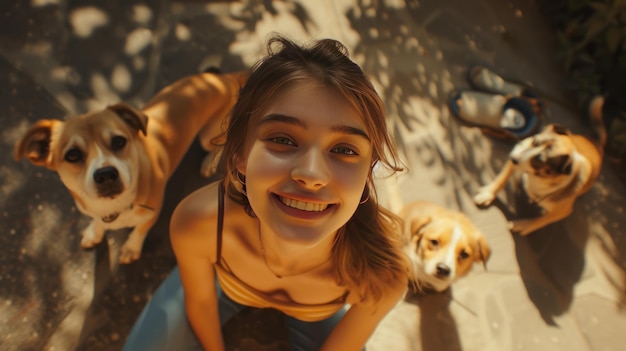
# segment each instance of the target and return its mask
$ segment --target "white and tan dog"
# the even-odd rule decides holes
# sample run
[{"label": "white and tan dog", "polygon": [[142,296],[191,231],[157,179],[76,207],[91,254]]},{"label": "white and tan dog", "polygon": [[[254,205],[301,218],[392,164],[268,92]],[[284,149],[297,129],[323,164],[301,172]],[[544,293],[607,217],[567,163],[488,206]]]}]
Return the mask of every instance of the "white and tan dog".
[{"label": "white and tan dog", "polygon": [[122,247],[119,259],[121,263],[131,263],[139,258],[146,235],[158,218],[162,205],[166,183],[197,135],[206,151],[212,151],[203,162],[202,173],[209,172],[217,152],[212,140],[220,135],[225,121],[247,77],[247,73],[239,72],[230,74],[203,73],[182,78],[158,92],[141,111],[124,103],[120,103],[101,110],[69,117],[65,120],[45,119],[34,123],[17,142],[15,148],[15,160],[25,157],[34,164],[56,171],[74,199],[78,209],[93,220],[82,233],[81,247],[90,248],[101,242],[107,230],[135,227]]},{"label": "white and tan dog", "polygon": [[509,222],[510,230],[523,235],[527,235],[547,225],[563,219],[572,213],[575,200],[590,189],[600,173],[603,157],[603,151],[606,140],[606,132],[602,119],[603,98],[597,97],[591,102],[589,113],[594,128],[598,136],[595,143],[581,135],[573,134],[566,128],[557,124],[549,124],[540,133],[522,140],[515,145],[504,167],[492,182],[480,188],[474,198],[475,203],[480,206],[489,206],[493,201],[497,192],[505,186],[509,178],[517,171],[521,174],[522,189],[526,192],[530,201],[541,207],[543,215],[533,218],[516,219]]},{"label": "white and tan dog", "polygon": [[453,211],[425,201],[415,201],[405,205],[399,214],[404,223],[404,232],[408,242],[407,249],[414,266],[415,282],[418,288],[434,290],[440,292],[447,290],[451,284],[468,274],[475,262],[482,262],[485,266],[491,254],[491,250],[483,234],[476,228],[468,217],[461,212]]}]

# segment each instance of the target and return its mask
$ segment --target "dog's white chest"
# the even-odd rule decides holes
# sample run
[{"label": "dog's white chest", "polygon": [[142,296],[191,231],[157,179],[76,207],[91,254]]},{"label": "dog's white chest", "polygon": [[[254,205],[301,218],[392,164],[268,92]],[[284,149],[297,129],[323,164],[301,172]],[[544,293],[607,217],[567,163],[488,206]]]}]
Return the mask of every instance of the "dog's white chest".
[{"label": "dog's white chest", "polygon": [[96,214],[83,211],[82,212],[89,216],[98,223],[98,227],[104,230],[114,230],[135,227],[150,220],[158,214],[153,210],[143,206],[131,205],[120,211],[115,211],[105,214]]},{"label": "dog's white chest", "polygon": [[120,212],[114,220],[106,222],[106,219],[100,218],[101,221],[103,221],[103,226],[107,229],[112,230],[125,228],[134,227],[143,223],[149,220],[154,214],[150,211],[142,208],[138,206],[133,206],[133,208],[125,211]]}]

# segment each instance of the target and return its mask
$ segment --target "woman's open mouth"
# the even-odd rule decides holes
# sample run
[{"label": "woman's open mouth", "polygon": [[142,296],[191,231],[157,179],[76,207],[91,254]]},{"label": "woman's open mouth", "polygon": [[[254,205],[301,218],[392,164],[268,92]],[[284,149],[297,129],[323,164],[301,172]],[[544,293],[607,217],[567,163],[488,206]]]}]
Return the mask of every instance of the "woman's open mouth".
[{"label": "woman's open mouth", "polygon": [[321,212],[325,210],[329,207],[329,204],[325,204],[306,202],[288,198],[282,196],[278,196],[280,202],[284,204],[285,206],[303,211],[312,212]]}]

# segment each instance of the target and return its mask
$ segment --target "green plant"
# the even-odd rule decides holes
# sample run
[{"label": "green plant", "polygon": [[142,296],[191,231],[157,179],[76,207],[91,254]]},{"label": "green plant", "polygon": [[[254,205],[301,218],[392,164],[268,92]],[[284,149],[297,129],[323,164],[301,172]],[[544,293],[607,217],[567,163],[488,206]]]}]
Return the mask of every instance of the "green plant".
[{"label": "green plant", "polygon": [[609,101],[605,110],[605,119],[609,132],[609,143],[606,148],[617,157],[626,157],[626,100],[626,66],[626,0],[598,0],[594,1],[576,0],[556,0],[543,3],[556,28],[559,47],[559,58],[570,81],[569,88],[574,91],[581,108],[593,96],[599,94],[606,96]]}]

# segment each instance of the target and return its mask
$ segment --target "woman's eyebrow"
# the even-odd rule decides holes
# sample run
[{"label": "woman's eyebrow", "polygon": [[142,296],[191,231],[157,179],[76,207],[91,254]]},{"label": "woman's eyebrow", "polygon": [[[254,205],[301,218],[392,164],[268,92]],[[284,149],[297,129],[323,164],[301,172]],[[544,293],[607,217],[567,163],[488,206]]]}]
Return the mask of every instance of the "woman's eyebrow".
[{"label": "woman's eyebrow", "polygon": [[336,125],[331,128],[334,132],[345,134],[358,136],[362,137],[368,141],[368,142],[372,142],[371,141],[369,137],[366,132],[359,128],[343,125]]},{"label": "woman's eyebrow", "polygon": [[[275,122],[288,124],[300,127],[307,130],[307,125],[299,119],[295,117],[281,114],[270,114],[260,119],[259,125],[267,123]],[[369,142],[371,141],[367,133],[360,128],[344,125],[335,125],[331,127],[331,131],[338,133],[363,137],[365,139]]]},{"label": "woman's eyebrow", "polygon": [[291,116],[280,114],[269,114],[261,119],[258,125],[262,125],[267,123],[276,122],[282,123],[289,124],[301,127],[306,129],[306,125],[299,119]]}]

